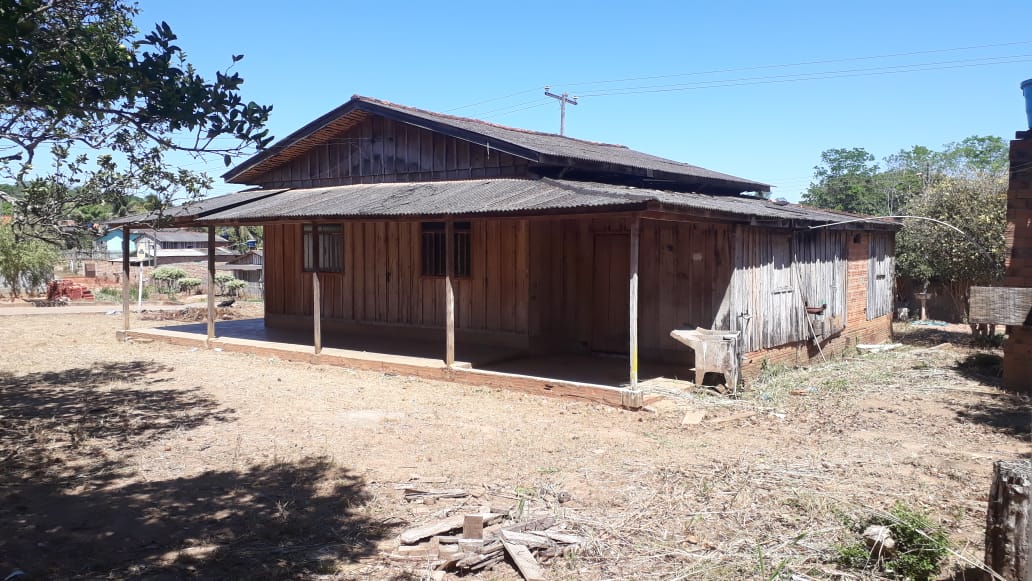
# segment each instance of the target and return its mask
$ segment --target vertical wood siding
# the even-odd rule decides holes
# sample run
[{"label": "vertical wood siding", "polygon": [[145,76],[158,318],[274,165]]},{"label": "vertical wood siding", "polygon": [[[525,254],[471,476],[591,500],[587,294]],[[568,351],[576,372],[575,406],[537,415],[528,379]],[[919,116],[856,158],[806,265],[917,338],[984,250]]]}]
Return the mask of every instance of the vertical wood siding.
[{"label": "vertical wood siding", "polygon": [[797,232],[737,226],[736,230],[735,259],[736,268],[722,311],[726,316],[727,328],[742,332],[743,351],[752,351],[809,339],[811,335],[804,306],[827,304],[823,317],[827,334],[842,331],[846,324],[847,233],[826,230]]},{"label": "vertical wood siding", "polygon": [[894,270],[895,263],[894,256],[894,235],[878,233],[870,235],[870,248],[867,302],[867,320],[883,316],[892,312],[893,298],[893,291],[895,275]]},{"label": "vertical wood siding", "polygon": [[[629,219],[595,218],[532,221],[530,233],[530,326],[533,345],[540,349],[591,350],[614,351],[614,331],[620,330],[626,337],[629,290],[627,253],[614,252],[614,245],[629,244]],[[713,223],[643,220],[641,224],[640,255],[639,347],[644,355],[664,358],[668,355],[684,359],[685,348],[668,337],[671,330],[690,326],[717,327],[720,306],[731,277],[732,265],[731,225]]]},{"label": "vertical wood siding", "polygon": [[291,187],[299,188],[368,183],[448,180],[499,177],[526,177],[527,160],[399,122],[374,115],[355,127],[306,153],[247,181],[268,188]]},{"label": "vertical wood siding", "polygon": [[[321,273],[323,317],[366,323],[382,323],[442,327],[445,321],[444,278],[421,276],[421,222],[345,222],[343,241],[344,269],[342,273]],[[456,327],[461,329],[525,334],[528,329],[529,265],[528,260],[528,226],[526,220],[488,220],[471,222],[471,277],[456,279]],[[302,271],[301,225],[297,224],[266,225],[266,310],[268,314],[311,315],[311,275]]]}]

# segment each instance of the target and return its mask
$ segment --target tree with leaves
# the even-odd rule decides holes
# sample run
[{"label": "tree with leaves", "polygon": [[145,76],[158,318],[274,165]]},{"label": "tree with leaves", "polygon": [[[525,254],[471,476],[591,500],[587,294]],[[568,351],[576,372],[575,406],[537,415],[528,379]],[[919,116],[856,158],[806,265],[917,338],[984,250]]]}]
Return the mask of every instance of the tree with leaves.
[{"label": "tree with leaves", "polygon": [[[897,266],[900,273],[920,282],[940,282],[959,310],[967,319],[969,294],[971,286],[992,284],[1000,281],[1004,273],[1006,217],[1006,182],[1002,176],[986,175],[981,177],[948,177],[936,182],[928,191],[912,200],[906,209],[908,215],[922,216],[946,222],[963,231],[964,235],[935,223],[922,220],[907,220],[897,239]],[[993,326],[970,325],[975,337],[989,337],[994,331]]]},{"label": "tree with leaves", "polygon": [[264,126],[272,107],[244,101],[238,91],[244,79],[228,70],[215,73],[214,80],[200,76],[188,61],[169,25],[163,22],[141,37],[133,22],[138,6],[123,0],[0,0],[0,107],[0,171],[23,191],[14,216],[22,235],[54,239],[65,235],[55,224],[76,208],[105,202],[117,207],[130,195],[155,195],[157,207],[167,206],[180,196],[197,197],[210,186],[211,177],[172,166],[166,159],[169,152],[222,156],[228,166],[234,155],[266,145],[272,140]]},{"label": "tree with leaves", "polygon": [[828,149],[821,154],[821,163],[815,167],[814,181],[802,197],[803,203],[818,207],[869,215],[883,213],[886,207],[878,183],[879,168],[873,155],[862,148],[840,149]]},{"label": "tree with leaves", "polygon": [[57,250],[53,245],[37,240],[18,241],[11,224],[0,224],[0,278],[10,290],[10,296],[13,300],[25,291],[34,292],[40,290],[44,284],[53,277],[54,267],[59,258]]}]

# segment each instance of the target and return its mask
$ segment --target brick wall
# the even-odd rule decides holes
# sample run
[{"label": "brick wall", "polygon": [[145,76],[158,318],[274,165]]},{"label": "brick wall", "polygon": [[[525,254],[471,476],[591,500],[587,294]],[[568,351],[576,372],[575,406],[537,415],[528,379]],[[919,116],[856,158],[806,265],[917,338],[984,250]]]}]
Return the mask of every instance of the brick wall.
[{"label": "brick wall", "polygon": [[[95,261],[96,271],[95,287],[110,286],[117,286],[121,284],[122,262]],[[169,265],[186,271],[188,277],[201,279],[203,281],[207,281],[207,261],[194,261],[177,263]],[[139,270],[134,264],[130,269],[130,281],[136,283]],[[149,273],[153,270],[154,266],[145,266],[145,277],[149,277]]]},{"label": "brick wall", "polygon": [[[870,239],[868,233],[853,233],[848,244],[847,287],[847,305],[846,328],[842,333],[821,344],[825,355],[829,356],[842,353],[858,344],[878,344],[892,338],[891,314],[867,321],[867,305]],[[818,349],[810,340],[793,343],[749,353],[743,357],[743,377],[754,378],[759,374],[764,365],[803,365],[820,356]]]},{"label": "brick wall", "polygon": [[852,326],[866,321],[870,241],[868,233],[854,233],[850,239],[848,247],[847,288],[847,330]]},{"label": "brick wall", "polygon": [[[1004,286],[1032,288],[1032,131],[1018,133],[1018,138],[1010,143],[1010,176],[1008,192],[1007,233],[1008,256]],[[1004,385],[1008,388],[1032,392],[1032,326],[1009,326],[1009,337],[1004,346],[1004,368],[1003,373]]]},{"label": "brick wall", "polygon": [[[820,358],[820,353],[811,340],[798,342],[749,353],[742,358],[742,375],[747,379],[752,379],[759,375],[764,365],[771,366],[781,365],[792,366],[804,365]],[[864,318],[858,323],[850,322],[842,333],[821,344],[825,356],[829,357],[840,354],[852,348],[857,344],[879,344],[892,338],[891,314],[868,321]]]}]

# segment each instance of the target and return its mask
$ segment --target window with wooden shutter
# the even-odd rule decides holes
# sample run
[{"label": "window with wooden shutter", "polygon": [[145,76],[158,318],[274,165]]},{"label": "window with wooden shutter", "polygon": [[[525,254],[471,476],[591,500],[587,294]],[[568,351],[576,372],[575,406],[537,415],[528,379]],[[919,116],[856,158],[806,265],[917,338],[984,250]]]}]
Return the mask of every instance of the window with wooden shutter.
[{"label": "window with wooden shutter", "polygon": [[343,227],[339,224],[306,224],[303,228],[302,244],[303,252],[303,271],[308,272],[343,272]]},{"label": "window with wooden shutter", "polygon": [[[446,276],[446,224],[442,222],[423,222],[421,232],[421,259],[422,267],[421,272],[423,276]],[[471,277],[471,222],[455,222],[453,230],[454,239],[454,272],[456,277]]]}]

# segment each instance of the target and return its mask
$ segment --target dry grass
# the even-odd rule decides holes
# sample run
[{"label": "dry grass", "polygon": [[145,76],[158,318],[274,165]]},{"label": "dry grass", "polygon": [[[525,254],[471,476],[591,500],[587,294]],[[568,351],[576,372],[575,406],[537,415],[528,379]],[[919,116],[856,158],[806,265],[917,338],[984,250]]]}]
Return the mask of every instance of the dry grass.
[{"label": "dry grass", "polygon": [[[736,399],[666,385],[654,388],[667,396],[650,411],[634,413],[501,391],[157,344],[125,345],[113,341],[117,316],[4,317],[0,346],[0,462],[0,519],[13,524],[0,545],[0,566],[53,578],[136,577],[237,577],[357,579],[425,579],[427,564],[386,560],[399,530],[487,503],[504,502],[527,512],[548,511],[589,542],[547,565],[557,579],[850,579],[834,565],[834,545],[853,538],[846,522],[901,501],[945,524],[961,558],[979,562],[992,461],[1029,454],[1029,401],[997,390],[991,359],[965,348],[917,346],[875,355],[854,355],[808,369],[775,370]],[[471,499],[408,504],[393,486],[415,475],[439,476],[475,494]],[[478,579],[518,579],[504,563]],[[706,411],[702,425],[680,426],[686,410]]]}]

